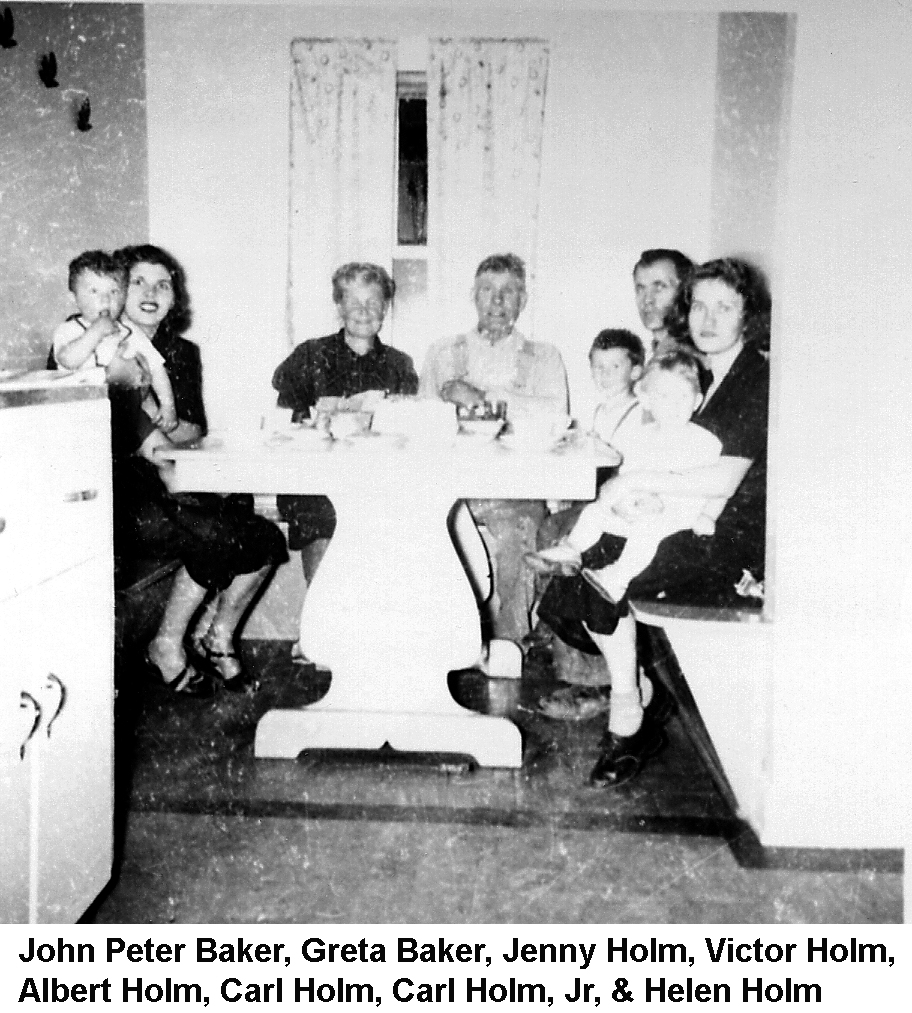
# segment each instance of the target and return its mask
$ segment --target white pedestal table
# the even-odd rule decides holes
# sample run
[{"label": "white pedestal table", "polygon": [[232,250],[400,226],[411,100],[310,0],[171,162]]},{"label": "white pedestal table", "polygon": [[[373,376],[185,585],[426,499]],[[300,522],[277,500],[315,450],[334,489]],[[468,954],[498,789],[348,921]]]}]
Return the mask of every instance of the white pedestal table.
[{"label": "white pedestal table", "polygon": [[208,437],[200,447],[168,451],[175,464],[175,488],[180,491],[324,494],[332,500],[337,516],[337,528],[306,597],[302,610],[300,644],[306,656],[331,668],[331,688],[321,700],[304,708],[271,710],[262,717],[256,731],[255,756],[295,758],[305,748],[378,748],[386,744],[401,751],[469,753],[481,766],[520,767],[520,730],[506,718],[479,714],[456,703],[447,687],[447,672],[476,664],[482,648],[478,606],[448,531],[447,520],[456,500],[470,498],[587,500],[594,497],[596,468],[615,462],[582,446],[563,450],[526,451],[461,435],[439,444],[370,434],[341,441],[320,440],[308,430],[265,438]]}]

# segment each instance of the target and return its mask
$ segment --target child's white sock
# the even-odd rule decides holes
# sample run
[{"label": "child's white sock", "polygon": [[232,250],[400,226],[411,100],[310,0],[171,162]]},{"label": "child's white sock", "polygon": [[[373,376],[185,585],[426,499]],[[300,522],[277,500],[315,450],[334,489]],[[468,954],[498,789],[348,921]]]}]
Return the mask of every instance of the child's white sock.
[{"label": "child's white sock", "polygon": [[613,689],[610,698],[609,731],[616,735],[627,737],[634,735],[640,728],[643,718],[643,707],[638,690],[620,693]]}]

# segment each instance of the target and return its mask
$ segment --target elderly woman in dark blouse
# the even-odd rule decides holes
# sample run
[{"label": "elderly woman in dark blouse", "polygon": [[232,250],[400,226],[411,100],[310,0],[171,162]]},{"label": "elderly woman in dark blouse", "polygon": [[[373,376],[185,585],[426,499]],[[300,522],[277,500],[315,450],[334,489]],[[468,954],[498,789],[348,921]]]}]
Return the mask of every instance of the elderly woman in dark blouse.
[{"label": "elderly woman in dark blouse", "polygon": [[[308,417],[321,397],[349,397],[372,390],[381,390],[389,394],[414,395],[418,388],[418,378],[410,356],[380,341],[379,332],[395,293],[395,284],[384,268],[374,264],[353,262],[338,268],[332,276],[332,294],[342,326],[335,334],[303,341],[275,370],[272,383],[278,394],[278,407],[292,409],[295,421]],[[301,550],[305,577],[310,583],[334,531],[336,519],[331,502],[324,496],[283,496],[278,496],[278,507],[289,528],[289,547]]]},{"label": "elderly woman in dark blouse", "polygon": [[[637,472],[610,479],[612,494],[621,493],[642,508],[659,507],[662,494],[717,498],[720,509],[713,537],[704,537],[687,530],[664,539],[652,563],[629,586],[630,599],[654,598],[688,604],[737,604],[735,589],[747,569],[758,582],[764,574],[766,451],[770,368],[765,353],[769,336],[769,300],[760,278],[748,264],[734,259],[721,259],[696,267],[679,290],[674,313],[679,323],[677,334],[697,346],[712,373],[704,401],[693,420],[722,441],[722,458],[717,465],[685,473]],[[539,615],[564,641],[591,653],[596,649],[605,657],[612,679],[610,718],[602,753],[589,779],[598,786],[615,786],[630,780],[663,745],[662,719],[669,712],[663,688],[638,677],[635,625],[626,597],[618,604],[604,600],[583,577],[553,578],[541,599]],[[594,571],[614,561],[623,543],[607,534],[583,556],[583,566]]]},{"label": "elderly woman in dark blouse", "polygon": [[[112,390],[112,408],[115,545],[120,553],[175,556],[183,563],[177,574],[158,629],[149,644],[144,661],[150,674],[176,693],[199,697],[212,695],[220,686],[237,691],[251,685],[235,650],[234,634],[254,595],[275,566],[288,559],[283,536],[276,526],[253,512],[252,496],[169,493],[149,451],[166,442],[186,446],[206,434],[206,417],[202,399],[202,375],[198,347],[183,336],[190,323],[189,303],[183,270],[170,254],[154,245],[127,247],[116,254],[128,270],[128,290],[124,314],[152,340],[164,359],[174,393],[179,426],[164,436],[140,407],[142,398],[127,390]],[[192,633],[188,627],[207,598],[211,603],[198,627]]]}]

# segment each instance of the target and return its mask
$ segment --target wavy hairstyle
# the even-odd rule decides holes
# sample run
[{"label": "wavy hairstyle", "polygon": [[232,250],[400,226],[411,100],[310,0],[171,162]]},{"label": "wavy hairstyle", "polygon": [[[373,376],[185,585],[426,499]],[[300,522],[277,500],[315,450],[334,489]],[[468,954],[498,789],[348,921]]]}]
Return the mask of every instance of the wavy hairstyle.
[{"label": "wavy hairstyle", "polygon": [[394,281],[382,266],[365,262],[350,262],[339,267],[332,275],[332,284],[333,300],[336,304],[340,304],[344,298],[346,288],[351,282],[358,281],[364,284],[374,284],[380,288],[385,303],[390,304],[395,296],[396,286]]},{"label": "wavy hairstyle", "polygon": [[173,255],[160,247],[148,244],[123,247],[114,253],[115,259],[124,266],[129,281],[129,272],[135,264],[144,263],[156,264],[165,268],[171,279],[174,295],[174,303],[159,327],[179,336],[189,330],[192,320],[192,313],[185,271]]},{"label": "wavy hairstyle", "polygon": [[695,283],[708,280],[720,280],[743,299],[742,324],[743,341],[765,351],[769,349],[770,333],[771,299],[765,279],[756,267],[742,259],[729,257],[712,260],[696,266],[684,279],[669,313],[667,328],[670,335],[686,345],[693,346],[688,321]]}]

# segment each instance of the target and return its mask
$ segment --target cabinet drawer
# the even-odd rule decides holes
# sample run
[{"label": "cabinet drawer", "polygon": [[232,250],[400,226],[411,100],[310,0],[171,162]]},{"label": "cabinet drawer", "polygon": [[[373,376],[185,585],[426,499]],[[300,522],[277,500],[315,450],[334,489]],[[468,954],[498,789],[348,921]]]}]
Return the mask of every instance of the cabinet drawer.
[{"label": "cabinet drawer", "polygon": [[111,496],[109,411],[106,399],[4,410],[0,416],[0,600],[106,551],[111,543]]}]

